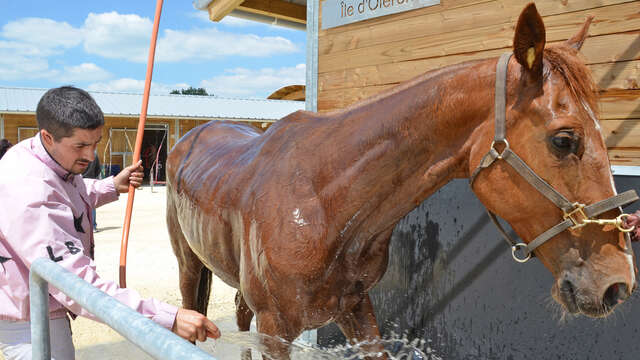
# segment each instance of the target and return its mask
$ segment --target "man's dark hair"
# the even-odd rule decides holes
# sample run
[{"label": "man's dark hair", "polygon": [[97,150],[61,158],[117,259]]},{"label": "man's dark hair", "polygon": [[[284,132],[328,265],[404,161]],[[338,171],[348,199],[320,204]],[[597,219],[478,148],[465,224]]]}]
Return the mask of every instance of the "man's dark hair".
[{"label": "man's dark hair", "polygon": [[72,136],[74,128],[88,129],[92,130],[104,125],[104,116],[100,108],[91,96],[84,90],[69,86],[62,86],[64,87],[54,88],[49,90],[43,95],[38,104],[36,112],[36,116],[39,129],[44,129],[51,133],[56,141],[60,141],[62,138]]}]

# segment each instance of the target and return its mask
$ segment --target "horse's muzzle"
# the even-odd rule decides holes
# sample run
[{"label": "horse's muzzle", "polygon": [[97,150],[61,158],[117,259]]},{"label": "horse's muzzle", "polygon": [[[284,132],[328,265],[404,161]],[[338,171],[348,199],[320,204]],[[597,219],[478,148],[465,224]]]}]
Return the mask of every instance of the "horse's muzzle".
[{"label": "horse's muzzle", "polygon": [[581,313],[587,316],[596,318],[608,316],[616,306],[622,303],[629,298],[635,286],[629,287],[626,283],[618,281],[611,281],[607,287],[602,291],[598,291],[594,289],[580,286],[569,276],[565,276],[562,280],[557,283],[554,289],[554,298],[564,307],[566,311],[572,314],[576,314]]}]

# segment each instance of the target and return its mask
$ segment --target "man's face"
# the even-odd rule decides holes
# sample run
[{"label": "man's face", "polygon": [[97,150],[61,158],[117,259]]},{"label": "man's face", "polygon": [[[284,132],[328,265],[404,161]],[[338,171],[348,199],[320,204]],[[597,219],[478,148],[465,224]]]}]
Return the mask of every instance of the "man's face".
[{"label": "man's face", "polygon": [[51,133],[44,129],[40,131],[43,143],[51,156],[65,169],[73,174],[82,174],[86,169],[89,163],[94,160],[94,155],[97,145],[102,140],[102,133],[103,125],[95,129],[82,129],[78,128],[74,129],[71,136],[62,138],[59,142],[55,141]]}]

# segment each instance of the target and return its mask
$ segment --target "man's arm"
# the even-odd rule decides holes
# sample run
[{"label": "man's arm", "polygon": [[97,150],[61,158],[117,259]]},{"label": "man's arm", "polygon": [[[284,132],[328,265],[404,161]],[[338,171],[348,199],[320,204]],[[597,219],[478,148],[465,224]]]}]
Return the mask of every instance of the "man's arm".
[{"label": "man's arm", "polygon": [[[74,216],[71,208],[61,202],[51,201],[51,197],[47,202],[33,203],[17,208],[11,216],[15,225],[3,230],[5,240],[28,268],[36,258],[45,257],[50,259],[106,293],[167,328],[172,328],[177,310],[175,306],[165,304],[154,299],[145,300],[135,291],[128,289],[121,289],[114,283],[103,279],[97,274],[95,264],[92,259],[85,255],[84,248],[82,242],[77,236],[77,230],[74,224]],[[80,305],[56,289],[52,287],[49,293],[61,304],[76,314],[95,319],[93,315],[82,309]]]},{"label": "man's arm", "polygon": [[137,188],[141,185],[143,178],[143,171],[142,162],[140,159],[137,163],[132,165],[125,168],[119,173],[114,177],[114,183],[116,190],[120,193],[126,193],[129,189],[129,185],[131,185],[135,188]]},{"label": "man's arm", "polygon": [[[30,199],[38,198],[47,199],[38,201],[19,199],[19,194],[11,195],[7,194],[7,200],[13,201],[14,211],[5,213],[8,217],[6,224],[14,224],[3,229],[4,238],[23,263],[29,268],[34,260],[41,257],[47,257],[109,295],[166,328],[171,329],[179,335],[191,340],[199,339],[203,342],[202,334],[217,337],[219,332],[213,323],[202,315],[194,311],[181,309],[154,299],[143,299],[136,290],[119,288],[114,282],[105,280],[97,274],[95,264],[92,259],[85,255],[83,246],[74,223],[74,216],[71,208],[63,202],[64,197],[54,191],[45,196],[41,193]],[[94,316],[85,310],[73,300],[52,286],[49,293],[65,307],[76,314],[96,320]]]},{"label": "man's arm", "polygon": [[91,179],[83,179],[87,190],[87,195],[95,208],[99,207],[107,203],[117,200],[119,193],[127,193],[130,184],[135,188],[137,188],[142,184],[143,176],[143,169],[141,165],[141,160],[137,163],[127,167],[115,176],[112,176],[101,180]]}]

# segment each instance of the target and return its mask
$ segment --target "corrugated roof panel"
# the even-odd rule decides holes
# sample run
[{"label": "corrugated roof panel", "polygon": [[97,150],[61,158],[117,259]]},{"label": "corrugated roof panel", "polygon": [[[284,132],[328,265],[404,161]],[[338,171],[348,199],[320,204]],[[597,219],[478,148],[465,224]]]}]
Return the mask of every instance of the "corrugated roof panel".
[{"label": "corrugated roof panel", "polygon": [[[304,109],[304,102],[279,100],[222,98],[213,96],[172,95],[150,95],[147,116],[220,118],[235,119],[276,120],[298,110]],[[142,106],[142,94],[121,93],[89,91],[106,116],[107,115],[138,116]],[[0,112],[35,112],[38,101],[47,89],[20,88],[0,87]]]},{"label": "corrugated roof panel", "polygon": [[34,108],[33,109],[34,112],[40,98],[44,91],[33,92],[31,91],[2,91],[0,88],[0,109],[5,109],[8,111],[16,111],[20,112],[25,111],[32,111],[28,109]]}]

